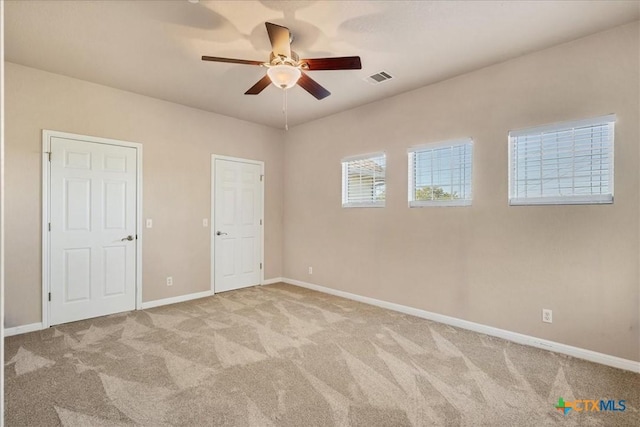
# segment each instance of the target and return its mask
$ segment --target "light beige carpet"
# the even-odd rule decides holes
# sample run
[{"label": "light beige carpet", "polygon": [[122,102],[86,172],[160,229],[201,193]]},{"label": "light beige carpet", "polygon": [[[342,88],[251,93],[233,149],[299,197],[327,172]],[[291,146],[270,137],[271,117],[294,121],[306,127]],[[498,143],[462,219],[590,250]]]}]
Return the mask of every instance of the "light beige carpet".
[{"label": "light beige carpet", "polygon": [[[379,426],[464,425],[468,426],[617,425],[639,425],[640,375],[594,364],[301,288],[280,284],[235,291],[189,302],[73,323],[6,339],[5,421],[7,426],[122,426],[126,425],[251,426]],[[578,399],[625,399],[625,412],[561,412],[554,407],[561,396],[566,402]]]}]

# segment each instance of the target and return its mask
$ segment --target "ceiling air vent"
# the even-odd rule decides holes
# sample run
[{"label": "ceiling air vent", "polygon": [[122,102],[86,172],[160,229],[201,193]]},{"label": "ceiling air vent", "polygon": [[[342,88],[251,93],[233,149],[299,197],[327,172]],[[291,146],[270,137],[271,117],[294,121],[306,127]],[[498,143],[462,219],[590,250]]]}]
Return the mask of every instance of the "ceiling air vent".
[{"label": "ceiling air vent", "polygon": [[378,84],[389,80],[393,78],[390,74],[384,71],[382,71],[365,78],[366,81],[372,84]]}]

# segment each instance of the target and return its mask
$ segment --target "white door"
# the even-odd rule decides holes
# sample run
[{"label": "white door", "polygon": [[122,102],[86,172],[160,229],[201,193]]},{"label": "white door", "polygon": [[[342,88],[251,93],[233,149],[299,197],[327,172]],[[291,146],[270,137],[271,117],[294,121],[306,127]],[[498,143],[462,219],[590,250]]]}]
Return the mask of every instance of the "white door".
[{"label": "white door", "polygon": [[262,165],[258,163],[214,158],[214,178],[213,213],[214,223],[212,228],[214,247],[214,292],[220,292],[261,284],[262,236],[261,232],[262,196]]},{"label": "white door", "polygon": [[53,325],[135,309],[136,257],[136,172],[137,162],[135,148],[88,142],[58,137],[51,137],[50,186],[50,324]]}]

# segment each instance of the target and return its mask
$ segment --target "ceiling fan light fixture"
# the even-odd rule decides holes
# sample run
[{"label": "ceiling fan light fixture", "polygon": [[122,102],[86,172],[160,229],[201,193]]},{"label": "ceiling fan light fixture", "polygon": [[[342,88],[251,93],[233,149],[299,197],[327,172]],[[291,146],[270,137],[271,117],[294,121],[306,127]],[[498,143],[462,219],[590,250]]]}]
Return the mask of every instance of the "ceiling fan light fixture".
[{"label": "ceiling fan light fixture", "polygon": [[272,66],[268,68],[267,73],[273,84],[279,88],[284,89],[288,89],[294,86],[297,82],[301,76],[301,71],[297,68],[290,65],[286,65],[278,65]]}]

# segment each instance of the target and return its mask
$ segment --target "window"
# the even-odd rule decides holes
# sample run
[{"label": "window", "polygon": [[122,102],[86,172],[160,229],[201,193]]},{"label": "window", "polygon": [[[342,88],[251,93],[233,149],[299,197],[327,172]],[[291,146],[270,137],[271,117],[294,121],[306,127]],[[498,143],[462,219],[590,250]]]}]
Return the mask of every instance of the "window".
[{"label": "window", "polygon": [[613,202],[613,148],[615,115],[611,115],[598,118],[538,127],[509,132],[510,153],[509,180],[509,201],[511,205],[555,204],[593,204]]},{"label": "window", "polygon": [[386,157],[384,153],[375,153],[366,155],[349,157],[342,160],[342,207],[384,207],[385,203],[385,183]]},{"label": "window", "polygon": [[409,207],[436,206],[457,206],[470,205],[472,198],[472,156],[473,144],[471,138],[461,140],[449,141],[409,148]]}]

